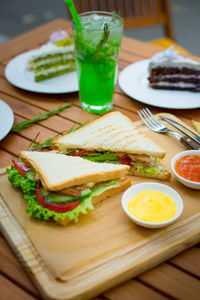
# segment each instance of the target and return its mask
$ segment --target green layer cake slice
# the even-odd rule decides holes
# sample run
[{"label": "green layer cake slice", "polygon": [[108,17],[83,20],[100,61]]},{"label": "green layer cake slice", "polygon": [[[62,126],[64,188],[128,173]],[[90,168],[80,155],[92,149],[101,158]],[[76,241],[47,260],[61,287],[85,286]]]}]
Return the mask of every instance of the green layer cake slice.
[{"label": "green layer cake slice", "polygon": [[29,58],[28,63],[28,69],[34,71],[34,79],[36,82],[48,79],[57,76],[70,72],[74,71],[76,68],[74,50],[73,40],[64,30],[59,30],[53,33],[52,33],[48,42],[40,47],[35,55]]}]

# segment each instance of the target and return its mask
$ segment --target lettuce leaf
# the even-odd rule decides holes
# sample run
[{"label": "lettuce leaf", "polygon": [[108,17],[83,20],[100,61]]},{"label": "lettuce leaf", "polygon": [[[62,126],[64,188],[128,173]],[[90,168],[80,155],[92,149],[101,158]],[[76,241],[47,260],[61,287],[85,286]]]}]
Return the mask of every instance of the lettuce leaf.
[{"label": "lettuce leaf", "polygon": [[115,180],[110,181],[102,184],[99,184],[95,187],[90,195],[82,200],[79,206],[77,206],[74,210],[63,213],[59,213],[50,210],[41,206],[38,202],[35,194],[38,183],[34,181],[24,177],[18,172],[12,164],[11,169],[7,168],[6,171],[8,174],[8,179],[15,188],[21,188],[24,194],[24,197],[28,205],[26,209],[27,213],[29,213],[33,218],[47,220],[45,221],[52,220],[57,221],[67,218],[71,221],[77,222],[80,214],[86,214],[90,211],[94,209],[92,202],[92,197],[97,196],[101,194],[105,191],[119,185],[119,181]]},{"label": "lettuce leaf", "polygon": [[112,163],[120,163],[118,155],[115,153],[109,152],[111,151],[107,151],[102,153],[100,152],[98,152],[87,155],[82,155],[81,157],[88,160],[95,162]]},{"label": "lettuce leaf", "polygon": [[156,160],[155,161],[158,163],[163,159],[158,157],[154,159]]},{"label": "lettuce leaf", "polygon": [[7,168],[6,171],[8,174],[8,179],[12,184],[15,188],[16,188],[20,187],[25,194],[27,193],[33,195],[31,194],[35,194],[36,188],[37,187],[37,183],[34,181],[24,177],[19,173],[13,165],[12,164],[10,169]]},{"label": "lettuce leaf", "polygon": [[73,210],[69,212],[66,213],[68,218],[71,222],[73,219],[76,223],[78,220],[78,218],[80,214],[87,214],[89,210],[93,210],[94,208],[93,204],[92,203],[92,198],[100,195],[107,190],[117,186],[120,185],[120,182],[116,180],[111,180],[113,181],[106,182],[102,184],[100,184],[95,188],[94,189],[91,194],[82,201],[79,206],[78,206]]},{"label": "lettuce leaf", "polygon": [[143,173],[156,174],[160,173],[160,168],[154,166],[148,167],[143,167],[139,166],[141,167],[137,167],[137,170],[142,173],[145,174]]}]

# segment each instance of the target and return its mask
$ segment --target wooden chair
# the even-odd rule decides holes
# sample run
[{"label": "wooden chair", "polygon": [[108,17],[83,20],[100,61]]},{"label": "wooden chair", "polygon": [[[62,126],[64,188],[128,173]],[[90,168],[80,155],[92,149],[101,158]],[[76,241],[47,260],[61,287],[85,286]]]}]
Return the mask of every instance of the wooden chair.
[{"label": "wooden chair", "polygon": [[172,45],[174,45],[176,50],[177,50],[182,54],[188,54],[188,51],[183,48],[175,43],[175,36],[172,24],[172,22],[169,1],[167,0],[73,0],[78,13],[97,10],[98,11],[115,11],[119,13],[124,19],[124,29],[154,26],[162,26],[164,30],[165,38],[157,39],[149,42],[167,48]]},{"label": "wooden chair", "polygon": [[163,26],[165,32],[165,36],[173,40],[174,40],[174,33],[171,18],[169,4],[169,0],[73,0],[78,13],[94,10],[98,10],[113,11],[119,12],[124,19],[124,28],[126,29],[135,27],[154,26],[159,25]]}]

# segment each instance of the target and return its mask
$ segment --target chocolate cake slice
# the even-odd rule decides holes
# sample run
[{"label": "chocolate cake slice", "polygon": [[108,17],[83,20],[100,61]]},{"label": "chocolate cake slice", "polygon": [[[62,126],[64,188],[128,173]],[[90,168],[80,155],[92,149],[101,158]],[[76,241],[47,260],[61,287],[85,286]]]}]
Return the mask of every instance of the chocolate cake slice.
[{"label": "chocolate cake slice", "polygon": [[150,60],[148,71],[149,71],[149,76],[148,78],[150,86],[155,89],[185,90],[196,92],[200,92],[200,63],[194,60],[185,57],[180,55],[177,51],[175,51],[173,45],[165,51],[155,54]]}]

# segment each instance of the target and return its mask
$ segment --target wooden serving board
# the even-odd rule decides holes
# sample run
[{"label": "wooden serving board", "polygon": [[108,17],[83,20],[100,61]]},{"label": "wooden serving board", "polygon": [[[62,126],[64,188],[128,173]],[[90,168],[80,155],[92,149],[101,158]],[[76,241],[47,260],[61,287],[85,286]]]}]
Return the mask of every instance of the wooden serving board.
[{"label": "wooden serving board", "polygon": [[[49,299],[87,299],[97,295],[112,287],[129,279],[141,273],[166,260],[200,241],[200,191],[187,188],[180,184],[173,176],[169,182],[162,182],[174,188],[183,198],[184,208],[182,216],[172,225],[162,229],[145,229],[136,225],[128,219],[121,207],[121,194],[111,197],[97,205],[94,211],[87,216],[83,216],[77,224],[71,224],[65,228],[53,224],[31,219],[25,211],[26,204],[21,193],[12,187],[8,181],[5,169],[1,169],[0,178],[0,225],[3,234],[29,275],[40,291],[43,297]],[[163,164],[170,171],[170,160],[177,153],[185,150],[184,146],[172,137],[166,134],[159,134],[149,131],[140,120],[136,125],[167,151]],[[132,184],[147,181],[158,181],[139,177],[132,177]],[[180,122],[182,122],[172,115],[163,113],[163,115],[168,116]]]}]

